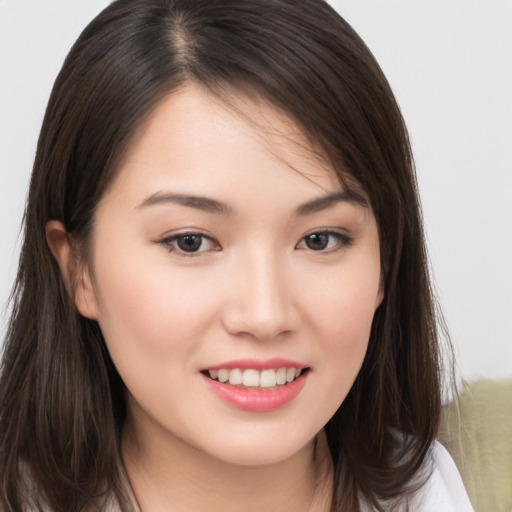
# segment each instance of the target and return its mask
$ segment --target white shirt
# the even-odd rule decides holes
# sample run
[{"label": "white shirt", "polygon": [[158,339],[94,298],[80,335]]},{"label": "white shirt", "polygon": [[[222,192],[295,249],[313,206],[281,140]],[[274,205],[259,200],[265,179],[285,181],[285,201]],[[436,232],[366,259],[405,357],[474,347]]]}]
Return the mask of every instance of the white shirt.
[{"label": "white shirt", "polygon": [[411,501],[410,506],[411,512],[473,512],[473,508],[470,502],[457,468],[453,460],[447,450],[437,441],[432,447],[433,472],[427,482],[416,494]]},{"label": "white shirt", "polygon": [[[429,478],[421,488],[408,499],[407,503],[398,508],[397,512],[474,512],[456,465],[448,452],[439,442],[435,442],[430,449],[430,455],[425,462],[431,471]],[[391,509],[389,502],[379,502],[386,511]],[[363,512],[374,512],[373,508],[363,506]]]}]

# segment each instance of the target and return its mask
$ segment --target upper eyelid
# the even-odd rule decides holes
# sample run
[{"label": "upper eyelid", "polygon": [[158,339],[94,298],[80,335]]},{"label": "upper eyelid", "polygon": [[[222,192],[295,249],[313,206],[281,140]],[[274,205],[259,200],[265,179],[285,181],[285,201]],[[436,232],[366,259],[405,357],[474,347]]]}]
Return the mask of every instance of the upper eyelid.
[{"label": "upper eyelid", "polygon": [[350,241],[352,241],[356,238],[354,234],[348,230],[340,228],[316,228],[309,231],[303,235],[299,242],[311,235],[316,234],[327,234],[340,237]]},{"label": "upper eyelid", "polygon": [[[159,238],[154,240],[154,242],[161,242],[166,241],[173,240],[182,236],[193,235],[202,236],[208,239],[213,241],[217,241],[216,237],[205,232],[199,229],[187,229],[174,233],[160,236]],[[348,238],[354,238],[353,234],[347,229],[341,228],[325,227],[327,228],[314,228],[306,232],[299,240],[299,241],[308,236],[317,233],[338,235],[345,236]]]},{"label": "upper eyelid", "polygon": [[308,236],[308,235],[317,233],[336,234],[351,236],[350,232],[348,229],[340,227],[318,227],[307,231],[303,236],[304,237]]},{"label": "upper eyelid", "polygon": [[206,234],[199,232],[187,232],[183,233],[180,233],[166,237],[165,237],[158,242],[163,243],[169,243],[173,242],[182,237],[191,236],[199,236],[215,244],[220,245],[216,238]]},{"label": "upper eyelid", "polygon": [[213,241],[217,241],[215,237],[197,228],[188,228],[180,231],[162,235],[153,241],[157,242],[156,243],[173,240],[180,237],[191,235],[201,236]]},{"label": "upper eyelid", "polygon": [[[159,239],[154,241],[160,241],[178,238],[181,236],[193,235],[204,236],[204,237],[212,240],[216,240],[216,237],[205,232],[200,229],[194,228],[189,229],[185,229],[182,231],[177,232],[166,235],[162,235]],[[326,227],[324,228],[314,228],[308,231],[303,235],[302,235],[301,239],[312,234],[318,233],[333,234],[337,234],[344,235],[348,237],[352,236],[347,229],[341,228]]]}]

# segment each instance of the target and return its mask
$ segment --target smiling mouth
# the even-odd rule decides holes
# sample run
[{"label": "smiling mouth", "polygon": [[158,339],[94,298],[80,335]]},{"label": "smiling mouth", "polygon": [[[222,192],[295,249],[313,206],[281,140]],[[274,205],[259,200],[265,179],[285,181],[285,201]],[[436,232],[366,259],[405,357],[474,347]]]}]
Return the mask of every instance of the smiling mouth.
[{"label": "smiling mouth", "polygon": [[254,369],[242,369],[238,368],[230,369],[217,369],[205,370],[201,372],[206,376],[215,381],[236,387],[246,389],[273,390],[284,386],[294,381],[310,369],[309,368],[279,367],[281,368],[260,370]]}]

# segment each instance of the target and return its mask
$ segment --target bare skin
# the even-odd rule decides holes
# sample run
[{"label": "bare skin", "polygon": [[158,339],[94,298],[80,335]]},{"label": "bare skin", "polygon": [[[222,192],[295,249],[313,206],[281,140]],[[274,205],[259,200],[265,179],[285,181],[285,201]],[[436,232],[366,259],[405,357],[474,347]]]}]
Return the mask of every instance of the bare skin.
[{"label": "bare skin", "polygon": [[[313,443],[309,443],[289,459],[275,464],[260,466],[237,466],[220,461],[191,448],[175,444],[176,452],[170,452],[167,443],[158,454],[152,452],[159,447],[146,447],[144,441],[150,436],[142,435],[134,439],[135,433],[126,428],[123,437],[123,451],[125,466],[138,504],[142,511],[159,512],[168,512],[172,503],[172,511],[193,511],[208,510],[214,512],[237,512],[241,510],[249,512],[258,512],[262,510],[276,510],[313,511],[311,507],[316,477],[313,449]],[[153,462],[158,459],[158,466]]]}]

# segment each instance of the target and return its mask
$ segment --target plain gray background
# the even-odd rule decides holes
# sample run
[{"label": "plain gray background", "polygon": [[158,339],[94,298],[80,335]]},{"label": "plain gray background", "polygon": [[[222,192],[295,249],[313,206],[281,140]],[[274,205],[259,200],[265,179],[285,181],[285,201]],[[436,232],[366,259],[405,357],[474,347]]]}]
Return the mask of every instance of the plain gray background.
[{"label": "plain gray background", "polygon": [[[362,36],[379,61],[394,90],[408,124],[415,153],[434,281],[457,352],[461,378],[472,379],[482,377],[512,377],[512,337],[510,333],[512,304],[512,0],[331,0],[332,4]],[[68,50],[83,28],[109,2],[102,0],[0,0],[0,304],[4,307],[15,275],[19,246],[18,234],[37,137],[52,83]],[[5,315],[1,323],[3,336]]]}]

